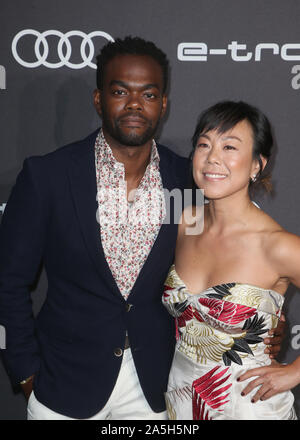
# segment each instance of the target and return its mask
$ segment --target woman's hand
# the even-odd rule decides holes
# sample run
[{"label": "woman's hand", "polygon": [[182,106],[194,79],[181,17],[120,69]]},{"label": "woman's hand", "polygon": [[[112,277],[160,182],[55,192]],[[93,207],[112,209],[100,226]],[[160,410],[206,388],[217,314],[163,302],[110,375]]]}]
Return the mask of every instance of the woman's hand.
[{"label": "woman's hand", "polygon": [[257,387],[259,388],[251,400],[252,404],[260,400],[265,400],[277,394],[294,388],[300,381],[300,357],[290,365],[282,365],[278,364],[273,366],[273,365],[251,369],[240,376],[237,380],[240,382],[255,376],[256,378],[249,383],[241,393],[244,396],[248,394]]}]

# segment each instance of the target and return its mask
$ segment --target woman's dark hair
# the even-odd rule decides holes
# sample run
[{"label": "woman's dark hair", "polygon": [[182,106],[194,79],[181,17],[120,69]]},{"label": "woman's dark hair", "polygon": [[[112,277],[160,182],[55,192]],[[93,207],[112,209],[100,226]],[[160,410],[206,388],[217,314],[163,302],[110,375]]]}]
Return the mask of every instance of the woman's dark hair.
[{"label": "woman's dark hair", "polygon": [[[250,124],[253,134],[253,157],[257,159],[260,165],[260,170],[257,175],[257,179],[254,184],[262,184],[269,192],[271,188],[270,177],[262,167],[262,162],[260,156],[261,155],[269,161],[271,155],[273,144],[273,139],[271,126],[267,117],[257,108],[244,102],[223,101],[216,104],[201,113],[192,140],[193,149],[191,155],[192,159],[200,135],[216,129],[219,133],[223,133],[234,127],[238,123],[245,120]],[[250,181],[250,187],[254,183]]]}]

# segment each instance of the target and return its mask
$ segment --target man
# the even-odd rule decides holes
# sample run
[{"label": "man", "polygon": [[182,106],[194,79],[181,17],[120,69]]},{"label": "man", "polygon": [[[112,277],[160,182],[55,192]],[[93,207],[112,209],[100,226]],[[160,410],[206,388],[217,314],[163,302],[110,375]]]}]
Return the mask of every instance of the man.
[{"label": "man", "polygon": [[[105,46],[98,58],[97,89],[94,93],[94,104],[102,120],[102,128],[85,139],[44,156],[27,159],[7,205],[0,232],[0,324],[6,327],[7,347],[3,354],[8,372],[14,383],[20,383],[28,399],[28,419],[162,419],[166,418],[164,396],[175,343],[174,324],[161,304],[162,287],[173,258],[177,232],[177,227],[171,215],[169,224],[163,222],[166,212],[161,197],[162,189],[185,188],[188,161],[155,142],[153,138],[167,105],[166,93],[168,64],[166,57],[154,44],[138,38],[128,37]],[[42,261],[45,265],[48,281],[47,299],[35,321],[32,315],[30,290]],[[133,221],[141,209],[149,221]],[[155,204],[155,221],[150,220]],[[120,220],[125,211],[125,222]],[[151,204],[146,194],[152,196]]]}]

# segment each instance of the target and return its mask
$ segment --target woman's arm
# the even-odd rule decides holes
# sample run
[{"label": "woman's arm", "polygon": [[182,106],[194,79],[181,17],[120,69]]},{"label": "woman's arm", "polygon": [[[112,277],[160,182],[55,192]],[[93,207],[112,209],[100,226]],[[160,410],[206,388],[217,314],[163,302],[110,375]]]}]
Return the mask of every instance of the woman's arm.
[{"label": "woman's arm", "polygon": [[[242,395],[247,395],[255,388],[260,386],[255,395],[253,396],[252,401],[254,403],[259,400],[265,400],[276,394],[293,388],[300,383],[300,355],[297,359],[288,365],[272,365],[249,370],[236,380],[243,381],[252,377],[257,377],[249,383],[242,392]],[[285,232],[279,232],[272,247],[271,258],[272,263],[278,272],[280,277],[289,279],[295,286],[300,287],[300,270],[299,266],[300,256],[300,237],[289,233]]]}]

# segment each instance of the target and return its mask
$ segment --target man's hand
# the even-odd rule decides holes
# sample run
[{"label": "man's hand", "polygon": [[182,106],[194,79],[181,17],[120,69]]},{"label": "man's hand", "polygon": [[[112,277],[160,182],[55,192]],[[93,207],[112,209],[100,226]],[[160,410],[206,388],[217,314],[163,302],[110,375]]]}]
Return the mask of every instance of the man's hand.
[{"label": "man's hand", "polygon": [[269,355],[270,359],[275,359],[279,352],[280,351],[285,331],[285,318],[284,314],[281,314],[281,316],[278,322],[278,324],[276,328],[269,330],[268,334],[269,336],[264,339],[264,342],[267,346],[264,352]]},{"label": "man's hand", "polygon": [[24,384],[21,384],[21,386],[27,401],[28,401],[31,393],[33,389],[33,381],[34,375],[32,375],[28,381]]}]

